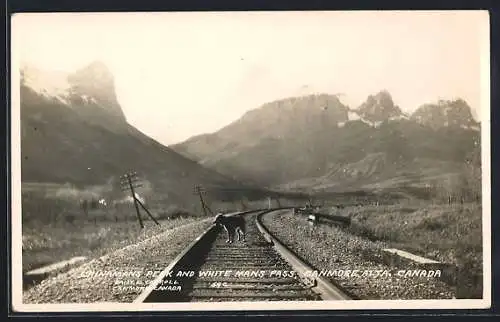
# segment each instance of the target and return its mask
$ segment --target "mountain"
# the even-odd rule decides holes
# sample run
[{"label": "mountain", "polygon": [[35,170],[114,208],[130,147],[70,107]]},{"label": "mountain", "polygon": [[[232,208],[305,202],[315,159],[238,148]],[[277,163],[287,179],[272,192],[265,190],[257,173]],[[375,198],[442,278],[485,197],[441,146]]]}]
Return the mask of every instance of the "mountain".
[{"label": "mountain", "polygon": [[[323,94],[288,98],[268,103],[248,112],[238,120],[215,133],[197,136],[171,147],[179,153],[193,157],[201,164],[236,179],[251,180],[255,183],[269,187],[288,190],[322,190],[341,191],[347,189],[377,189],[381,187],[395,187],[399,185],[420,184],[426,180],[433,180],[442,175],[459,173],[474,153],[478,153],[480,142],[479,124],[473,120],[468,105],[463,101],[442,102],[431,108],[421,107],[412,115],[405,114],[393,101],[389,92],[384,90],[370,96],[356,110],[345,105],[334,95]],[[434,114],[445,114],[444,118],[434,121]]]},{"label": "mountain", "polygon": [[388,120],[393,120],[405,118],[408,118],[401,110],[397,105],[395,105],[389,92],[384,90],[374,95],[369,95],[366,101],[356,111],[360,117],[368,121],[373,123],[377,122],[379,123]]},{"label": "mountain", "polygon": [[[303,150],[318,155],[322,152],[315,150],[316,145],[312,144],[319,136],[321,129],[337,128],[339,123],[348,121],[348,109],[336,96],[326,95],[313,95],[311,96],[285,99],[265,104],[258,109],[249,111],[241,118],[215,133],[211,134],[196,136],[181,144],[172,146],[173,149],[182,154],[196,157],[200,164],[216,169],[222,173],[243,180],[266,185],[275,182],[297,179],[314,171],[318,167],[309,161],[309,156]],[[295,157],[294,162],[287,162],[290,155]]]},{"label": "mountain", "polygon": [[473,119],[470,107],[464,100],[460,99],[454,100],[440,100],[435,104],[425,104],[419,107],[412,115],[412,120],[435,129],[438,128],[452,126],[467,129],[479,130],[479,123]]},{"label": "mountain", "polygon": [[140,193],[149,193],[149,200],[155,199],[185,207],[197,201],[193,193],[194,184],[199,184],[219,192],[218,197],[234,197],[234,193],[226,191],[254,190],[248,186],[208,169],[162,145],[128,124],[115,94],[113,75],[105,65],[99,62],[95,62],[73,73],[43,71],[32,66],[25,66],[21,71],[20,97],[21,101],[21,125],[22,183],[67,183],[79,187],[98,185],[111,185],[114,192],[119,189],[119,177],[129,170],[136,171],[149,190]]}]

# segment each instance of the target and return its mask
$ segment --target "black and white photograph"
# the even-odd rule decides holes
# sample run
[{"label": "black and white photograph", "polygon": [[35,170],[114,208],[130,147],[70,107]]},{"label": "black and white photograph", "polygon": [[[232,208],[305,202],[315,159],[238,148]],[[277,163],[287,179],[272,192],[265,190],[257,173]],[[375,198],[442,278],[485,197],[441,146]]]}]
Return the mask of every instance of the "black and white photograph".
[{"label": "black and white photograph", "polygon": [[489,17],[487,10],[450,11],[305,11],[22,13],[11,16],[11,167],[12,211],[10,219],[12,264],[11,268],[13,309],[18,312],[312,310],[489,308],[491,304],[490,81]]}]

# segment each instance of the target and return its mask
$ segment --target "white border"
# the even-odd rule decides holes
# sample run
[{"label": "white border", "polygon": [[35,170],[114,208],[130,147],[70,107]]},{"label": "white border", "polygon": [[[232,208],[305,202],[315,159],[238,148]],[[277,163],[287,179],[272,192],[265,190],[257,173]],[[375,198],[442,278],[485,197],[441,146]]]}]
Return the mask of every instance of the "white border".
[{"label": "white border", "polygon": [[20,65],[19,56],[17,53],[17,44],[18,38],[15,33],[16,27],[15,18],[19,14],[14,14],[11,19],[11,102],[11,167],[11,215],[9,223],[11,224],[12,231],[11,236],[11,262],[12,264],[10,272],[11,279],[12,309],[15,311],[22,311],[24,305],[22,301],[23,284],[22,269],[16,269],[16,267],[22,267],[22,238],[18,238],[22,235],[22,210],[21,187],[21,153],[20,110],[20,86],[15,86],[20,83]]},{"label": "white border", "polygon": [[[297,301],[275,302],[239,302],[209,303],[125,303],[65,304],[22,304],[22,268],[22,244],[20,236],[22,236],[21,222],[21,167],[20,132],[20,87],[15,85],[20,83],[20,76],[18,72],[20,65],[16,44],[16,18],[19,14],[13,15],[11,21],[11,93],[12,97],[11,120],[11,178],[12,188],[11,192],[12,208],[11,226],[12,230],[12,264],[11,268],[12,286],[12,310],[17,312],[123,312],[160,311],[200,311],[283,310],[352,310],[356,309],[373,310],[400,309],[486,309],[491,307],[491,212],[490,145],[490,40],[489,13],[485,10],[475,10],[482,13],[484,21],[481,40],[481,127],[482,161],[483,253],[483,299],[471,300],[364,300],[342,301]],[[24,15],[38,15],[29,13]],[[431,11],[436,14],[440,11]]]}]

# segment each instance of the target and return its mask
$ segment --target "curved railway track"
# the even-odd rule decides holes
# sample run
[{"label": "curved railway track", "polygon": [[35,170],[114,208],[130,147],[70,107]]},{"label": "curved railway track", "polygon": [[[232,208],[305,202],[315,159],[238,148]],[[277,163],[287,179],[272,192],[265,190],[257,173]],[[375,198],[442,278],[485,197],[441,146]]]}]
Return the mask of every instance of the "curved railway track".
[{"label": "curved railway track", "polygon": [[134,302],[217,302],[240,301],[301,301],[346,300],[351,299],[329,281],[320,277],[311,278],[303,274],[312,269],[270,233],[261,221],[261,216],[278,209],[253,211],[231,214],[245,216],[246,220],[246,242],[235,241],[232,245],[225,242],[226,234],[220,227],[212,226],[190,244],[137,298]]}]

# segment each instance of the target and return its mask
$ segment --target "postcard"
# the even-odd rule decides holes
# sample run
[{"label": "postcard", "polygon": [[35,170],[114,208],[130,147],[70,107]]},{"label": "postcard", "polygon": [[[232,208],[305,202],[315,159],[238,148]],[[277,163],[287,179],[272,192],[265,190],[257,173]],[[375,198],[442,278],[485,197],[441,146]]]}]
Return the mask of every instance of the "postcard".
[{"label": "postcard", "polygon": [[309,11],[69,13],[23,13],[12,16],[11,169],[12,211],[9,219],[12,242],[11,292],[14,312],[337,310],[490,308],[491,298],[489,13],[485,11],[449,11]]}]

